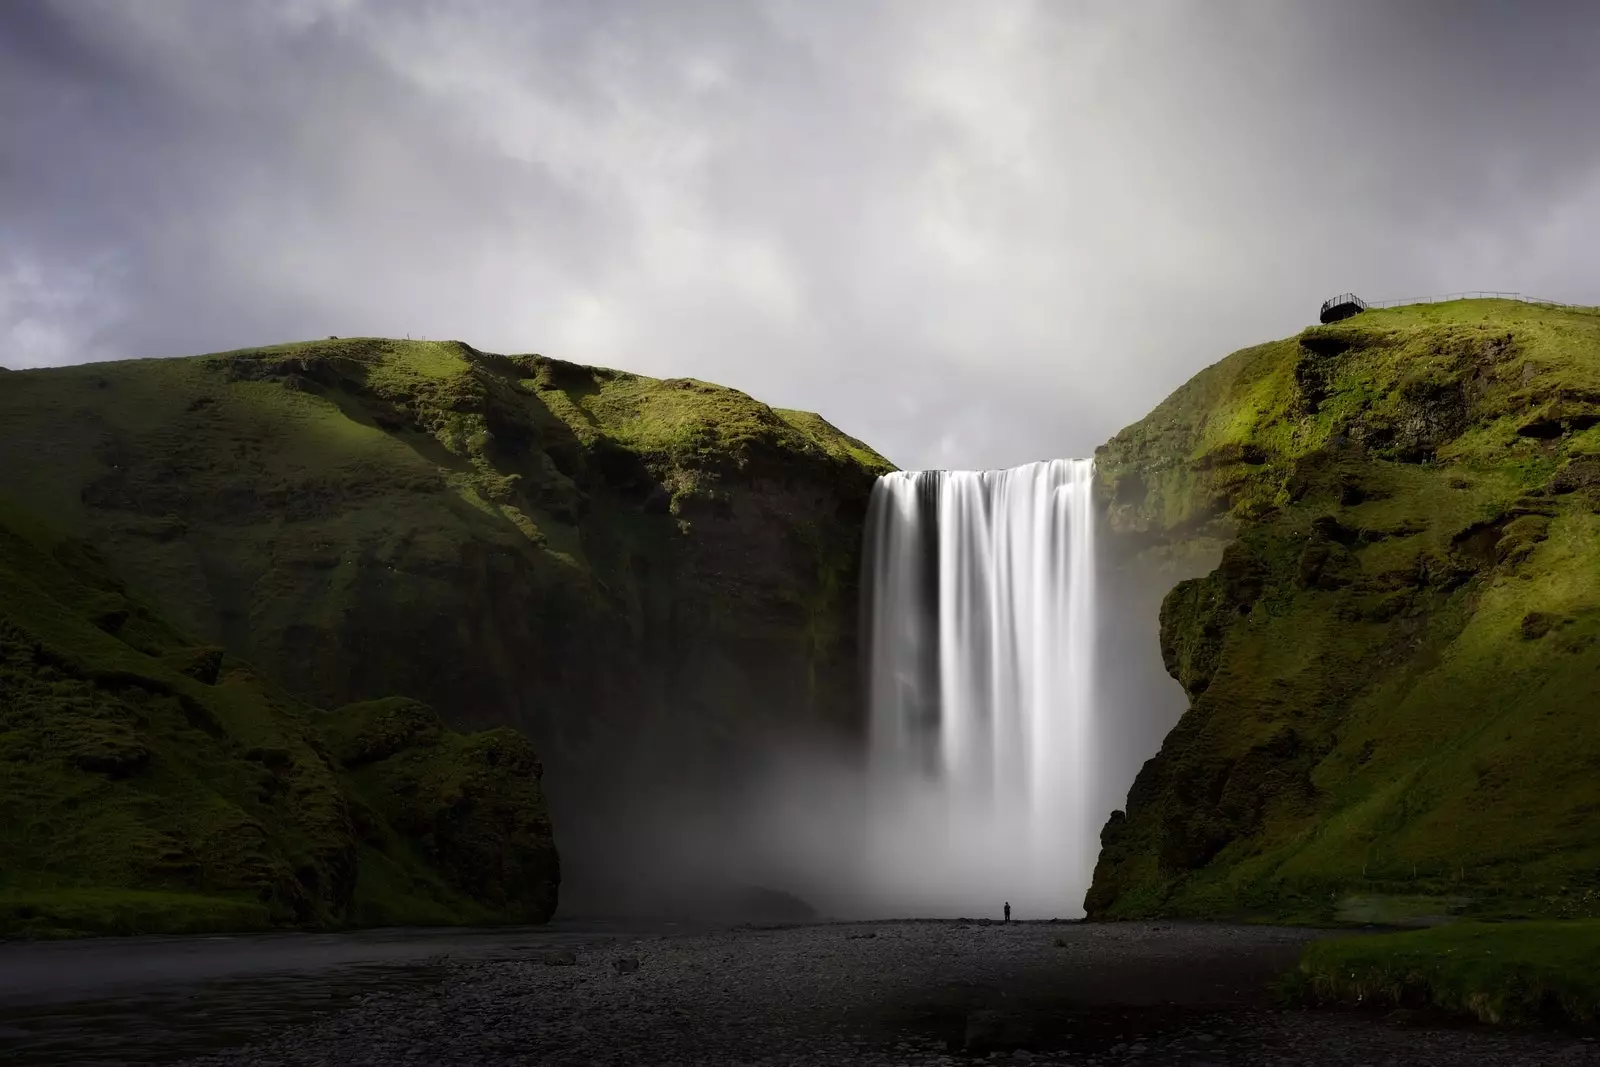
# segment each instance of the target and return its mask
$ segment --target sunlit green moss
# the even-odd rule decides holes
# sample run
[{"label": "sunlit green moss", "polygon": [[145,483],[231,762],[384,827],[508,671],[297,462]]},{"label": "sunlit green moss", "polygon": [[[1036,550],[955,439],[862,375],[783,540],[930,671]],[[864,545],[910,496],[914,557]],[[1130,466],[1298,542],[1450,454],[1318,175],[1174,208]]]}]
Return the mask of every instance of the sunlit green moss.
[{"label": "sunlit green moss", "polygon": [[[424,699],[460,725],[517,724],[557,762],[582,749],[591,723],[650,712],[666,695],[736,721],[756,705],[802,713],[771,693],[801,693],[814,675],[845,719],[857,688],[851,658],[860,518],[873,479],[888,463],[814,414],[774,410],[740,392],[686,379],[660,380],[531,355],[499,356],[459,343],[344,338],[183,358],[17,372],[0,395],[0,488],[96,546],[179,626],[258,664],[276,681],[319,704],[339,705],[398,692]],[[694,622],[697,646],[730,670],[678,671],[679,658],[661,648],[686,631],[679,615]],[[802,525],[812,534],[797,542],[784,531]]]},{"label": "sunlit green moss", "polygon": [[1131,791],[1127,816],[1110,824],[1089,907],[1098,915],[1239,915],[1335,921],[1352,898],[1462,898],[1462,911],[1479,914],[1600,915],[1592,889],[1600,861],[1599,807],[1600,707],[1600,499],[1573,458],[1586,455],[1600,412],[1600,315],[1497,301],[1474,301],[1374,313],[1236,354],[1207,371],[1101,450],[1101,473],[1116,527],[1174,546],[1202,537],[1235,537],[1217,572],[1174,589],[1163,613],[1163,649],[1192,706]]}]

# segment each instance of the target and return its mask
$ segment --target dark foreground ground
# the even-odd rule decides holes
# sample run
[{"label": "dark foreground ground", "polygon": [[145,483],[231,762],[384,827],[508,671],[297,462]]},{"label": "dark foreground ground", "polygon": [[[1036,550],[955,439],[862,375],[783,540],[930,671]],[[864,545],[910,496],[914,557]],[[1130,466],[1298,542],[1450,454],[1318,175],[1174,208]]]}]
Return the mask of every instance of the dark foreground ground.
[{"label": "dark foreground ground", "polygon": [[[450,959],[436,952],[407,961],[395,946],[360,988],[323,989],[328,976],[307,969],[287,983],[321,998],[320,1010],[281,1010],[268,1030],[239,1026],[234,1047],[187,1062],[199,1066],[414,1064],[462,1065],[969,1064],[975,1059],[1038,1064],[1179,1064],[1390,1065],[1600,1064],[1600,1047],[1592,1033],[1500,1032],[1399,1013],[1311,1012],[1276,1008],[1266,988],[1316,932],[1281,928],[1138,924],[965,924],[949,922],[884,922],[767,929],[674,931],[593,927],[451,942]],[[274,1010],[269,985],[290,973],[246,978],[234,1011]],[[58,1034],[51,1050],[34,1044],[35,1062],[70,1063],[108,1052],[75,1049]],[[190,995],[206,1012],[214,976]]]}]

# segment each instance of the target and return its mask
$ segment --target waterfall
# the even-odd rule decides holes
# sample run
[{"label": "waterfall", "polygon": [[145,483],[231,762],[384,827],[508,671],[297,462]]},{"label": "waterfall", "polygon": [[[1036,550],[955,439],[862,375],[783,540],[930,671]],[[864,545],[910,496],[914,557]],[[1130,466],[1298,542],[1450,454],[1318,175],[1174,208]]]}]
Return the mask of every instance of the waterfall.
[{"label": "waterfall", "polygon": [[1092,493],[1093,461],[1056,459],[1006,470],[896,472],[879,479],[869,506],[864,586],[873,778],[881,783],[879,804],[898,805],[900,817],[867,820],[890,829],[869,844],[891,858],[885,867],[921,869],[929,885],[920,904],[950,912],[999,907],[989,896],[1005,897],[1031,918],[1080,915],[1105,814],[1095,802],[1095,570]]}]

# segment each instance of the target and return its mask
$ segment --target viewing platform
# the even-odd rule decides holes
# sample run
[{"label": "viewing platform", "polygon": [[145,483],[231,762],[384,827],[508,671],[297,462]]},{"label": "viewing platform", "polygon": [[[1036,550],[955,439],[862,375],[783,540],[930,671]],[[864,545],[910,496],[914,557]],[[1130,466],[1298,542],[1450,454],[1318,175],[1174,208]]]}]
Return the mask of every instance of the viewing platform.
[{"label": "viewing platform", "polygon": [[1369,305],[1353,293],[1345,293],[1325,301],[1321,306],[1319,318],[1321,323],[1325,324],[1343,320],[1368,309]]}]

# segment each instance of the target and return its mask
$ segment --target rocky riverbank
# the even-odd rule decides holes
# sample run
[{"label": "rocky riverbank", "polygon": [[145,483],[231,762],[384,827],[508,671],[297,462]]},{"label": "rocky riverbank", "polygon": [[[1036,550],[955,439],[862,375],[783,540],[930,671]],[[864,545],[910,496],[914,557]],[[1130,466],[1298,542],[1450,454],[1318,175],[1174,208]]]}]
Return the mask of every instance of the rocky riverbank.
[{"label": "rocky riverbank", "polygon": [[269,1036],[246,1048],[192,1061],[190,1067],[341,1064],[683,1064],[962,1064],[978,1059],[1037,1064],[1473,1064],[1600,1064],[1594,1035],[1495,1031],[1450,1025],[1410,1015],[1310,1012],[1275,1008],[1266,988],[1317,931],[1288,928],[1146,924],[883,922],[637,937],[597,936],[511,959],[447,961],[437,985],[370,995],[346,1011]]}]

